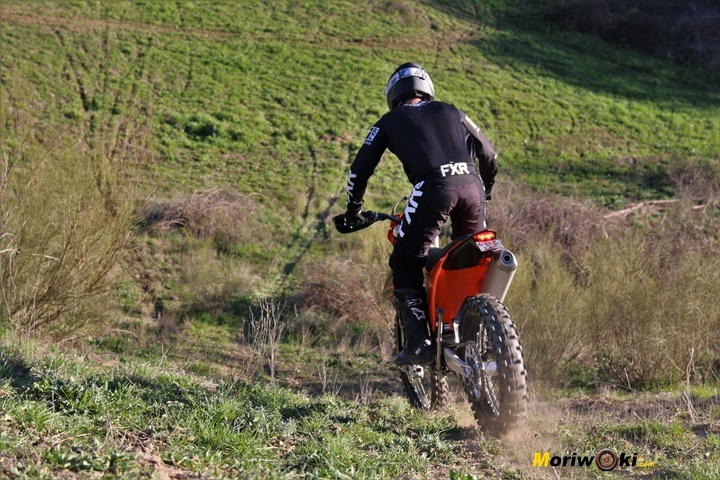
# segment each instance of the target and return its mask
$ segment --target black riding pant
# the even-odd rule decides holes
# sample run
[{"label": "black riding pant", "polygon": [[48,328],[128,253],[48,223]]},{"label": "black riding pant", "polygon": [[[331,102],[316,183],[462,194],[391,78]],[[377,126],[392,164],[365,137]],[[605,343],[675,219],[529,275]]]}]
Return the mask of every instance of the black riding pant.
[{"label": "black riding pant", "polygon": [[396,240],[394,248],[389,260],[389,265],[393,273],[394,290],[422,290],[424,279],[423,271],[428,253],[434,239],[440,233],[442,225],[450,218],[451,222],[453,239],[464,234],[473,233],[484,227],[485,196],[482,180],[475,174],[449,176],[445,178],[433,178],[417,183],[414,187],[403,216],[399,231],[400,236]]}]

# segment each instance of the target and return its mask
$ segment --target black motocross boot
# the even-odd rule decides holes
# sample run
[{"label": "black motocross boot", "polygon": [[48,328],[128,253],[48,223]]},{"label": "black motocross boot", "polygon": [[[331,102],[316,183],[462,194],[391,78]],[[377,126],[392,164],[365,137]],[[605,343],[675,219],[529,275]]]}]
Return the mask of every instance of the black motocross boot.
[{"label": "black motocross boot", "polygon": [[400,314],[402,326],[406,341],[404,349],[395,357],[394,363],[399,366],[431,363],[433,356],[433,351],[427,328],[426,303],[420,295],[416,297],[403,297],[401,301],[396,300]]}]

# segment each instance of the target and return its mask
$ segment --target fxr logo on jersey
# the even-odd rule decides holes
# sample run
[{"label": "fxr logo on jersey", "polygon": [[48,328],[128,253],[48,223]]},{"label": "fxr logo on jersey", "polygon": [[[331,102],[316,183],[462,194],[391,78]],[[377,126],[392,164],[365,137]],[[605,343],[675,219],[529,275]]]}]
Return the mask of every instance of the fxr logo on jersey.
[{"label": "fxr logo on jersey", "polygon": [[370,145],[379,131],[379,127],[372,127],[369,132],[363,144]]},{"label": "fxr logo on jersey", "polygon": [[456,175],[469,174],[468,166],[466,162],[459,162],[457,163],[453,163],[445,164],[440,167],[440,171],[443,177],[445,177],[449,174],[450,175]]}]

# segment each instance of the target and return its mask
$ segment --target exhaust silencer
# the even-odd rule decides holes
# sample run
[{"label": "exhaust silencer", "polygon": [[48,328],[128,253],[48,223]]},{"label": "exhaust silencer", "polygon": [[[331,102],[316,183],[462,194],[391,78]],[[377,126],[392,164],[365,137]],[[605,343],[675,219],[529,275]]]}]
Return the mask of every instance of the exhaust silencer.
[{"label": "exhaust silencer", "polygon": [[488,293],[494,296],[499,300],[503,302],[513,278],[518,265],[515,255],[510,250],[500,249],[493,252],[493,256],[481,286],[480,291],[484,293]]}]

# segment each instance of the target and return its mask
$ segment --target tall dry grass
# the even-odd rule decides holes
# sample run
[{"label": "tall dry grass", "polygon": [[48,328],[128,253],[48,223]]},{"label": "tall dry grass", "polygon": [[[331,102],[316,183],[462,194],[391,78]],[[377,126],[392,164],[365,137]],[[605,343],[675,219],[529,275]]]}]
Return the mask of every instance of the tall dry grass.
[{"label": "tall dry grass", "polygon": [[385,357],[392,351],[394,311],[390,301],[382,296],[382,289],[389,270],[387,260],[392,248],[385,238],[385,229],[379,225],[353,235],[337,238],[341,251],[322,258],[306,261],[302,266],[303,286],[293,300],[303,311],[314,313],[304,317],[308,320],[301,325],[313,332],[314,336],[335,342],[341,349],[351,345],[355,348],[381,352]]},{"label": "tall dry grass", "polygon": [[[690,370],[698,380],[715,378],[720,366],[720,264],[720,209],[709,199],[718,198],[718,177],[710,171],[700,179],[696,173],[677,175],[679,198],[649,212],[641,209],[623,218],[587,204],[557,197],[542,199],[538,194],[517,186],[510,186],[507,191],[512,193],[503,209],[494,210],[496,224],[506,244],[518,255],[520,267],[506,301],[520,329],[531,376],[564,385],[578,379],[572,377],[582,370],[585,383],[618,385],[628,388],[681,381]],[[704,194],[703,205],[697,202],[698,191]],[[539,205],[547,206],[547,212],[540,212]]]},{"label": "tall dry grass", "polygon": [[152,291],[155,316],[171,314],[180,321],[200,315],[216,318],[239,315],[238,307],[262,290],[265,282],[253,260],[253,253],[267,247],[267,228],[257,216],[262,207],[253,196],[226,190],[213,190],[154,202],[143,211],[142,230],[149,235],[154,250],[148,256],[157,277]]},{"label": "tall dry grass", "polygon": [[[689,371],[696,381],[714,379],[720,367],[720,214],[719,203],[707,202],[720,194],[718,175],[710,171],[676,174],[678,201],[661,204],[663,209],[635,210],[626,217],[572,198],[545,195],[507,181],[497,189],[496,202],[490,205],[489,221],[506,246],[517,254],[520,266],[505,302],[520,329],[530,377],[555,384],[609,385],[630,388],[683,381]],[[352,236],[335,238],[341,252],[305,265],[304,307],[328,314],[336,323],[326,322],[318,326],[336,332],[354,324],[384,326],[385,336],[391,336],[392,310],[380,294],[389,250],[379,226]],[[704,193],[704,203],[698,206],[697,193]]]},{"label": "tall dry grass", "polygon": [[212,238],[218,246],[239,242],[253,241],[258,238],[258,222],[253,221],[259,209],[259,205],[252,196],[226,190],[220,189],[206,192],[196,192],[192,195],[157,203],[148,207],[144,213],[144,220],[147,227],[151,232],[166,232],[174,230],[186,232],[198,238]]},{"label": "tall dry grass", "polygon": [[134,172],[135,166],[146,160],[141,134],[131,159],[124,154],[121,165],[106,156],[107,144],[114,142],[107,132],[91,134],[81,125],[62,126],[39,123],[9,95],[0,95],[0,245],[0,323],[17,337],[38,336],[68,337],[95,333],[107,323],[106,304],[118,266],[132,244],[132,233],[138,201],[142,198]]}]

